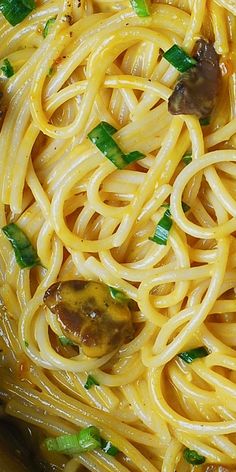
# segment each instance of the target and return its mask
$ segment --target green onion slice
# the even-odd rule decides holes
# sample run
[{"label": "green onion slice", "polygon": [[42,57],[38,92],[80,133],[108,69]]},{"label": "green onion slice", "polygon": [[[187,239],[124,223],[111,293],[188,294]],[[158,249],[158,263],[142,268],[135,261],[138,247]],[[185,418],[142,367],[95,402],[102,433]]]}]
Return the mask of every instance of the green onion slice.
[{"label": "green onion slice", "polygon": [[[166,245],[171,227],[172,227],[173,222],[171,217],[170,206],[169,204],[164,204],[160,206],[166,208],[167,208],[163,216],[156,226],[156,229],[153,237],[149,237],[149,241],[150,240],[160,245]],[[186,203],[182,201],[182,207],[184,212],[187,212],[190,208],[190,206]]]},{"label": "green onion slice", "polygon": [[108,455],[115,456],[119,453],[119,449],[115,446],[109,441],[106,441],[106,440],[102,438],[102,446],[101,446],[104,452],[108,454]]},{"label": "green onion slice", "polygon": [[168,50],[163,54],[163,57],[180,72],[184,72],[191,68],[197,64],[197,61],[186,53],[182,48],[175,44]]},{"label": "green onion slice", "polygon": [[200,117],[199,122],[201,126],[208,126],[210,123],[210,117],[205,117],[207,118],[201,118]]},{"label": "green onion slice", "polygon": [[186,461],[187,462],[192,465],[200,465],[204,463],[206,459],[204,456],[198,454],[195,450],[190,450],[189,448],[185,448],[183,452],[183,456]]},{"label": "green onion slice", "polygon": [[36,251],[32,245],[28,238],[22,230],[16,224],[12,223],[2,228],[3,232],[10,242],[13,248],[15,254],[16,260],[20,268],[31,268],[37,265],[41,265],[40,259],[39,259]]},{"label": "green onion slice", "polygon": [[150,12],[148,4],[146,0],[130,0],[131,5],[136,14],[140,17],[145,17],[150,16]]},{"label": "green onion slice", "polygon": [[122,169],[132,162],[136,161],[146,156],[138,151],[134,151],[128,154],[124,154],[115,141],[112,136],[117,130],[112,126],[108,123],[104,122],[100,122],[88,135],[88,137],[95,146],[114,164],[117,168]]},{"label": "green onion slice", "polygon": [[1,67],[2,72],[4,73],[5,77],[9,78],[14,75],[14,70],[12,65],[8,59],[6,59],[8,58],[4,59],[3,64]]},{"label": "green onion slice", "polygon": [[178,356],[179,357],[187,363],[191,363],[196,359],[205,357],[209,355],[209,351],[203,346],[200,347],[186,351],[179,353]]},{"label": "green onion slice", "polygon": [[190,206],[186,203],[182,201],[181,204],[182,202],[182,208],[184,212],[185,213],[190,210]]},{"label": "green onion slice", "polygon": [[91,375],[89,374],[87,378],[85,385],[84,383],[84,388],[88,390],[94,386],[98,386],[100,385],[98,381]]},{"label": "green onion slice", "polygon": [[36,7],[35,0],[0,0],[0,10],[1,12],[9,23],[13,26],[14,26],[22,22],[33,10]]},{"label": "green onion slice", "polygon": [[58,338],[62,346],[74,346],[73,340],[72,342],[69,338],[68,338],[65,336],[59,336]]},{"label": "green onion slice", "polygon": [[172,227],[173,222],[171,218],[171,214],[169,208],[168,208],[161,219],[158,223],[153,237],[151,237],[148,239],[160,245],[166,245],[171,227]]},{"label": "green onion slice", "polygon": [[43,30],[43,37],[46,38],[49,33],[51,28],[55,22],[56,21],[56,17],[51,17],[53,18],[48,19]]},{"label": "green onion slice", "polygon": [[139,151],[133,151],[129,153],[124,155],[124,160],[125,158],[126,165],[141,159],[144,157],[145,157],[144,154]]},{"label": "green onion slice", "polygon": [[77,434],[73,434],[63,435],[56,438],[48,438],[45,440],[45,444],[48,450],[49,451],[67,454],[70,455],[77,454],[82,452],[91,451],[101,446],[101,439],[99,429],[93,426],[88,427],[83,429]]},{"label": "green onion slice", "polygon": [[120,303],[128,303],[130,300],[125,293],[113,287],[109,286],[109,289],[111,297],[116,301]]},{"label": "green onion slice", "polygon": [[192,162],[192,154],[188,153],[186,153],[183,157],[182,159],[185,165],[187,165]]},{"label": "green onion slice", "polygon": [[48,77],[51,77],[52,76],[54,71],[53,66],[51,66],[48,71],[48,75],[47,73]]}]

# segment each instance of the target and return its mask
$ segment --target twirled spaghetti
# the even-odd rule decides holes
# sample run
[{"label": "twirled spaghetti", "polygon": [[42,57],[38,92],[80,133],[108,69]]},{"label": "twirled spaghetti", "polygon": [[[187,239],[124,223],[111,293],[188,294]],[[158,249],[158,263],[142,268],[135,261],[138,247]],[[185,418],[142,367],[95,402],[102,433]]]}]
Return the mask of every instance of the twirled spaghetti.
[{"label": "twirled spaghetti", "polygon": [[[177,0],[151,3],[149,17],[139,17],[126,0],[37,0],[36,9],[14,28],[1,15],[0,22],[0,50],[2,65],[7,58],[13,68],[14,76],[2,78],[2,126],[0,136],[0,227],[14,222],[22,229],[36,249],[41,265],[28,270],[19,268],[10,243],[0,232],[1,362],[0,389],[6,413],[41,428],[47,436],[73,433],[91,424],[98,427],[103,437],[117,446],[120,452],[113,458],[100,449],[64,458],[66,472],[85,470],[96,471],[188,472],[193,469],[182,453],[187,448],[205,458],[204,465],[195,468],[200,471],[212,464],[224,465],[230,469],[236,464],[236,303],[235,294],[236,272],[236,193],[236,5],[234,0]],[[57,318],[44,304],[45,292],[55,281],[95,280],[120,290],[134,301],[132,312],[135,334],[132,340],[101,357],[86,357],[82,352],[67,356],[55,348],[54,338],[63,335]],[[179,74],[163,57],[163,53],[177,43],[190,55],[199,37],[211,42],[220,56],[221,86],[209,125],[204,128],[195,115],[172,116],[168,111],[167,104]],[[145,157],[118,170],[86,136],[100,122],[108,123],[118,130],[113,137],[125,154],[138,149]],[[150,239],[168,204],[173,222],[166,245],[157,244]],[[188,364],[178,354],[203,345],[209,354]],[[84,388],[88,374],[93,375],[99,384],[88,390]],[[192,161],[186,166],[182,157],[190,153]],[[53,18],[50,30],[44,35],[45,24]],[[59,471],[63,461],[54,457]],[[184,214],[183,202],[189,206]]]}]

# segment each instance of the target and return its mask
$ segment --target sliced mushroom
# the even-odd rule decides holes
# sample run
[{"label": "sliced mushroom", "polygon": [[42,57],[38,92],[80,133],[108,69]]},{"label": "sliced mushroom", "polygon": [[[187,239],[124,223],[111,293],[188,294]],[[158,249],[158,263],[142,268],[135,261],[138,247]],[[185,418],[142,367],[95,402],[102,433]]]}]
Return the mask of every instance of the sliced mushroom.
[{"label": "sliced mushroom", "polygon": [[181,74],[173,92],[169,99],[168,106],[169,112],[174,115],[179,114],[191,114],[195,115],[199,118],[207,118],[211,113],[215,105],[220,85],[220,78],[221,76],[219,64],[219,58],[212,44],[209,43],[203,39],[200,39],[196,44],[193,56],[197,60],[197,64],[186,72]]},{"label": "sliced mushroom", "polygon": [[131,317],[131,313],[126,303],[121,303],[113,299],[108,286],[102,283],[91,281],[70,280],[53,284],[46,292],[44,297],[44,301],[48,308],[57,316],[63,332],[66,336],[80,347],[85,355],[89,357],[100,357],[119,347],[123,343],[133,337],[134,331]]}]

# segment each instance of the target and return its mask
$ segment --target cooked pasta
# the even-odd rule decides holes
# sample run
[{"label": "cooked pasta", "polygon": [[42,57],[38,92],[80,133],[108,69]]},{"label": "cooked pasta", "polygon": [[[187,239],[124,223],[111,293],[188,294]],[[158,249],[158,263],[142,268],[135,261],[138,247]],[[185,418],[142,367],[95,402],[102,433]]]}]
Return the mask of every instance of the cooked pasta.
[{"label": "cooked pasta", "polygon": [[[149,5],[150,14],[142,18],[127,0],[36,0],[36,6],[24,19],[13,27],[1,13],[0,22],[1,115],[0,152],[0,241],[1,357],[0,394],[6,414],[40,428],[45,438],[74,434],[91,425],[98,428],[102,438],[118,448],[118,454],[108,455],[102,448],[70,454],[43,452],[46,461],[65,471],[164,472],[218,471],[217,465],[224,465],[228,472],[236,463],[236,185],[236,0],[159,0]],[[182,112],[175,116],[168,111],[168,103],[179,77],[179,71],[167,61],[166,52],[175,44],[182,48],[195,71],[192,57],[197,40],[213,44],[220,61],[220,87],[208,122],[202,114]],[[78,348],[75,340],[83,335],[65,326],[71,298],[65,299],[64,315],[58,306],[71,282],[81,291],[94,287],[122,297],[113,306],[125,307],[132,316],[132,329],[128,320],[122,336],[108,349],[110,324],[105,334],[97,327],[98,347]],[[115,146],[122,163],[119,168],[97,144],[94,128]],[[21,231],[23,254],[14,245],[14,231]],[[34,261],[27,265],[29,256]],[[99,350],[104,335],[103,349]]]}]

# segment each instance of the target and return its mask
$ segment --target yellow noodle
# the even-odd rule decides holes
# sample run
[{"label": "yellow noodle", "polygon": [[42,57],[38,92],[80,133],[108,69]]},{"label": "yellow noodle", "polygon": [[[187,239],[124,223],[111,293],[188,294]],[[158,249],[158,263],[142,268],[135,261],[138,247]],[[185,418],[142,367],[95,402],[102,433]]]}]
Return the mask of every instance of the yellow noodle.
[{"label": "yellow noodle", "polygon": [[[150,2],[150,16],[140,18],[127,0],[36,0],[36,8],[20,23],[12,28],[0,13],[0,49],[1,89],[3,93],[0,138],[0,227],[13,222],[23,230],[37,251],[42,264],[32,269],[20,269],[9,241],[0,230],[0,348],[3,352],[0,364],[0,395],[6,414],[40,428],[46,436],[74,433],[91,424],[98,427],[103,438],[112,442],[121,452],[112,458],[101,449],[65,458],[65,472],[89,471],[98,472],[193,472],[194,467],[184,459],[183,450],[188,447],[205,457],[205,465],[197,467],[199,472],[205,472],[208,465],[216,464],[231,468],[236,465],[236,239],[236,7],[235,0],[181,0]],[[57,317],[44,304],[44,292],[55,282],[75,279],[96,280],[125,292],[130,299],[135,333],[132,339],[100,358],[90,358],[73,349],[66,354],[55,340],[65,334]],[[209,126],[203,127],[195,115],[172,116],[168,110],[168,101],[180,73],[162,56],[175,42],[191,55],[197,40],[202,37],[211,42],[220,56],[223,78]],[[101,121],[109,122],[117,130],[112,137],[125,154],[138,149],[145,158],[118,170],[86,136]],[[150,240],[169,203],[172,223],[166,246]],[[177,354],[202,346],[208,350],[205,357],[188,364]],[[4,62],[8,58],[15,71],[10,78],[4,77]],[[89,373],[100,383],[88,390],[84,387]],[[55,17],[47,36],[43,36],[45,23]],[[185,166],[184,153],[191,154],[192,162]],[[191,208],[183,212],[182,202]]]}]

